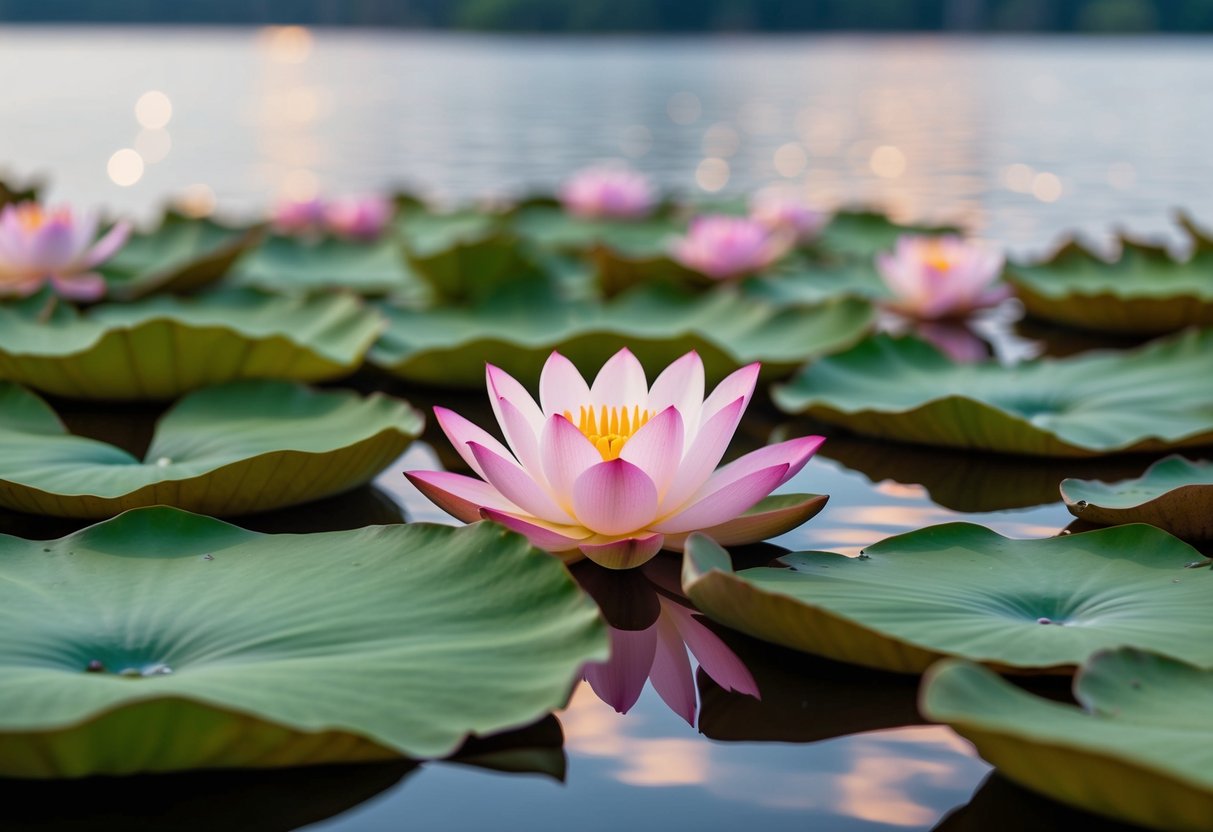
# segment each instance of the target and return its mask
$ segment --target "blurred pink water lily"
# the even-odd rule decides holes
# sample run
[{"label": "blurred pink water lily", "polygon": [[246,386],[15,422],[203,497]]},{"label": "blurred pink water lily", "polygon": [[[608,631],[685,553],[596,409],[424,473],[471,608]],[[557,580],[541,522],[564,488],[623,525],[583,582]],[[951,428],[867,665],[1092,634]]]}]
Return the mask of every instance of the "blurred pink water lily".
[{"label": "blurred pink water lily", "polygon": [[806,243],[816,238],[824,227],[829,217],[826,213],[816,210],[790,194],[769,190],[758,192],[750,201],[750,216],[759,223],[774,231],[783,233],[791,237],[796,243]]},{"label": "blurred pink water lily", "polygon": [[97,239],[99,221],[95,215],[88,213],[75,214],[69,206],[48,210],[37,203],[30,201],[5,206],[0,213],[0,296],[28,296],[49,284],[58,295],[71,299],[88,301],[97,300],[105,294],[105,278],[92,270],[114,255],[128,239],[130,228],[126,222],[116,223],[101,239]]},{"label": "blurred pink water lily", "polygon": [[754,273],[767,267],[788,252],[793,240],[792,235],[783,230],[775,230],[754,219],[723,215],[703,215],[692,220],[687,235],[674,242],[673,255],[683,266],[715,279],[730,279]]},{"label": "blurred pink water lily", "polygon": [[654,190],[648,178],[636,171],[627,168],[605,166],[586,168],[576,173],[560,188],[559,197],[568,213],[584,218],[601,218],[634,219],[643,218],[652,212],[655,204]]},{"label": "blurred pink water lily", "polygon": [[759,698],[760,694],[753,676],[733,651],[697,617],[694,611],[673,600],[658,595],[660,610],[656,621],[644,630],[626,630],[610,626],[611,652],[608,661],[586,665],[583,676],[599,698],[621,713],[627,713],[639,698],[647,680],[669,707],[689,724],[694,725],[697,703],[697,688],[694,673],[687,654],[688,647],[703,671],[722,688]]},{"label": "blurred pink water lily", "polygon": [[325,230],[327,211],[327,203],[318,197],[304,200],[282,200],[275,205],[271,218],[271,224],[277,232],[289,235],[319,235]]},{"label": "blurred pink water lily", "polygon": [[571,562],[584,556],[611,569],[631,568],[645,563],[663,548],[679,551],[690,532],[703,531],[725,546],[755,542],[797,527],[820,509],[823,498],[811,496],[767,510],[748,511],[799,472],[825,439],[813,435],[764,447],[716,470],[752,396],[760,366],[754,363],[731,374],[705,399],[705,371],[699,355],[691,351],[665,369],[649,388],[641,363],[625,348],[608,360],[590,386],[566,357],[553,352],[543,368],[538,404],[512,376],[489,364],[486,375],[490,399],[507,444],[444,407],[434,408],[438,423],[461,456],[480,479],[449,472],[413,470],[406,475],[433,503],[465,522],[489,518],[527,536],[532,543]]},{"label": "blurred pink water lily", "polygon": [[325,221],[330,232],[349,239],[365,241],[373,241],[383,234],[394,212],[392,202],[382,196],[368,195],[362,196],[336,198],[329,203],[325,212]]},{"label": "blurred pink water lily", "polygon": [[328,200],[319,197],[305,200],[283,200],[275,206],[270,223],[276,231],[283,234],[307,237],[318,237],[327,233],[353,240],[373,241],[383,234],[394,212],[391,201],[379,195],[340,197]]},{"label": "blurred pink water lily", "polygon": [[895,298],[886,305],[892,310],[908,317],[927,320],[963,317],[976,310],[995,305],[1010,295],[1010,287],[994,285],[1002,274],[1004,256],[998,251],[953,235],[932,237],[903,234],[898,240],[893,253],[882,253],[876,257],[877,270]]}]

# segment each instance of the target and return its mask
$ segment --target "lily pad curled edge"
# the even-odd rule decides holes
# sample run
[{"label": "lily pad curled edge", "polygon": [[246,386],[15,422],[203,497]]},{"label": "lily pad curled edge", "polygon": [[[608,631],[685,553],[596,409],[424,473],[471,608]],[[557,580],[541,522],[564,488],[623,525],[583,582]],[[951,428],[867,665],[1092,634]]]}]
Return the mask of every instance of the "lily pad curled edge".
[{"label": "lily pad curled edge", "polygon": [[930,344],[914,339],[876,335],[846,352],[814,362],[786,384],[774,388],[772,396],[777,406],[789,413],[802,413],[865,435],[914,443],[1043,456],[1089,456],[1125,452],[1149,451],[1213,444],[1213,386],[1192,383],[1213,373],[1213,330],[1191,331],[1126,352],[1100,351],[1065,359],[1040,359],[1009,367],[992,362],[957,365]]},{"label": "lily pad curled edge", "polygon": [[158,228],[148,233],[136,234],[101,268],[107,279],[109,294],[117,300],[131,301],[155,294],[189,294],[222,280],[241,256],[262,239],[262,227],[230,228],[206,219],[195,219],[169,211]]},{"label": "lily pad curled edge", "polygon": [[689,350],[699,351],[711,382],[748,363],[760,360],[768,377],[780,375],[810,357],[852,345],[868,331],[874,318],[869,304],[855,299],[840,299],[818,305],[781,308],[725,290],[695,297],[668,286],[638,287],[602,304],[554,300],[544,289],[532,284],[489,305],[465,309],[441,308],[423,311],[384,307],[390,326],[370,354],[371,362],[402,378],[439,386],[482,388],[484,361],[491,361],[526,384],[536,381],[550,352],[556,349],[584,368],[599,366],[625,345],[654,373]]},{"label": "lily pad curled edge", "polygon": [[1157,335],[1176,331],[1187,326],[1213,326],[1213,242],[1202,236],[1189,222],[1183,221],[1196,242],[1192,257],[1179,262],[1163,247],[1122,238],[1122,250],[1118,260],[1109,262],[1074,240],[1064,245],[1045,262],[1010,267],[1007,277],[1031,317],[1085,330],[1132,335]]},{"label": "lily pad curled edge", "polygon": [[1176,454],[1154,463],[1140,478],[1112,484],[1092,480],[1066,479],[1060,483],[1061,496],[1071,513],[1082,520],[1104,525],[1117,525],[1125,523],[1149,523],[1184,539],[1201,540],[1213,539],[1213,462],[1191,462]]},{"label": "lily pad curled edge", "polygon": [[448,755],[467,737],[525,725],[566,704],[582,664],[606,658],[607,640],[597,609],[557,561],[529,546],[525,539],[489,523],[463,527],[411,524],[302,535],[263,535],[165,506],[132,511],[57,541],[31,541],[0,535],[0,758],[0,775],[23,777],[69,777],[206,768],[267,767]]},{"label": "lily pad curled edge", "polygon": [[1213,704],[1213,672],[1163,656],[1128,648],[1098,653],[1078,672],[1073,689],[1081,708],[1037,697],[1007,682],[986,668],[963,661],[943,661],[926,673],[921,694],[921,708],[927,717],[947,724],[976,746],[979,754],[1010,779],[1054,799],[1108,817],[1158,829],[1197,832],[1213,827],[1213,739],[1204,716]]},{"label": "lily pad curled edge", "polygon": [[395,459],[422,431],[424,417],[405,402],[376,393],[364,399],[348,391],[315,391],[284,381],[238,382],[194,392],[181,399],[159,421],[144,460],[107,443],[70,434],[51,408],[34,394],[12,383],[0,383],[0,505],[27,513],[86,518],[109,517],[131,508],[161,504],[214,515],[233,516],[285,507],[339,493],[368,482]]},{"label": "lily pad curled edge", "polygon": [[278,378],[312,382],[342,377],[357,369],[384,326],[383,317],[350,294],[282,297],[246,290],[226,290],[188,299],[160,296],[134,303],[101,305],[81,314],[60,305],[48,322],[39,319],[37,311],[27,306],[0,307],[0,377],[52,394],[72,398],[112,400],[164,400],[201,387],[247,378]]},{"label": "lily pad curled edge", "polygon": [[1213,645],[1190,634],[1213,626],[1213,608],[1206,603],[1212,583],[1206,571],[1185,568],[1201,557],[1192,547],[1152,526],[1132,525],[1041,540],[1011,540],[976,524],[950,523],[892,537],[864,550],[865,557],[855,559],[827,552],[799,552],[779,558],[788,568],[759,568],[733,573],[727,551],[703,536],[689,538],[683,568],[683,588],[695,605],[712,619],[757,638],[840,661],[904,673],[920,673],[941,657],[963,657],[1008,672],[1068,673],[1098,650],[1128,644],[1213,666]]}]

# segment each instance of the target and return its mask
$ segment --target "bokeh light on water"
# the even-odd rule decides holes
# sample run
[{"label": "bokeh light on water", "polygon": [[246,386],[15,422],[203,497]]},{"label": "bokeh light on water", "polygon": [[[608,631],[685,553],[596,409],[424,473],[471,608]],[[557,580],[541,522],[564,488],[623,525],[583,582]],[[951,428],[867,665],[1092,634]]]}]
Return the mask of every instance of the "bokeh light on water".
[{"label": "bokeh light on water", "polygon": [[169,195],[184,195],[195,211],[211,201],[197,197],[207,187],[217,209],[251,216],[276,198],[410,186],[446,202],[548,188],[587,162],[625,158],[669,188],[691,195],[736,195],[773,182],[800,190],[816,203],[875,202],[902,218],[958,219],[983,236],[1039,251],[1071,228],[1106,238],[1114,225],[1145,234],[1167,233],[1175,206],[1213,218],[1213,195],[1200,184],[1213,178],[1206,138],[1213,118],[1213,52],[1200,40],[1033,38],[982,39],[900,38],[547,39],[321,30],[289,26],[254,30],[0,28],[0,72],[23,81],[0,89],[6,129],[0,131],[0,156],[15,174],[51,176],[54,194],[147,215]]}]

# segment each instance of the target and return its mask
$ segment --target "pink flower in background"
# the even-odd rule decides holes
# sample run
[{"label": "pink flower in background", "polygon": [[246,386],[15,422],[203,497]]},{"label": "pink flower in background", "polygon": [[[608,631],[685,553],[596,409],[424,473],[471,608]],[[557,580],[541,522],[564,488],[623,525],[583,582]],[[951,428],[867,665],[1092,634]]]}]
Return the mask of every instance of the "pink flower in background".
[{"label": "pink flower in background", "polygon": [[92,270],[114,255],[126,242],[131,228],[124,222],[116,223],[100,240],[96,239],[99,226],[97,216],[90,214],[75,215],[68,206],[48,211],[35,201],[6,205],[0,213],[0,296],[29,296],[49,283],[57,294],[69,299],[90,301],[99,299],[105,292],[105,278]]},{"label": "pink flower in background", "polygon": [[373,241],[382,235],[395,210],[390,200],[380,196],[371,195],[333,199],[325,210],[325,223],[329,231],[339,236],[362,241]]},{"label": "pink flower in background", "polygon": [[1005,258],[1000,252],[953,235],[935,237],[904,235],[898,239],[894,252],[877,255],[876,262],[878,272],[895,297],[885,305],[892,310],[908,317],[929,320],[963,317],[978,309],[995,305],[1010,295],[1010,287],[994,285],[1001,275]]},{"label": "pink flower in background", "polygon": [[647,679],[666,704],[689,724],[694,725],[697,702],[697,689],[694,673],[687,654],[688,647],[706,674],[725,690],[760,697],[754,677],[732,650],[714,633],[697,618],[695,611],[658,594],[660,610],[657,620],[644,630],[625,630],[610,626],[611,646],[610,658],[605,662],[588,664],[584,670],[584,677],[599,698],[621,713],[626,713],[637,702]]},{"label": "pink flower in background", "polygon": [[692,219],[687,235],[676,241],[673,254],[680,263],[690,269],[716,279],[734,278],[760,271],[785,254],[791,246],[791,236],[786,232],[774,230],[753,219],[722,215],[706,215]]},{"label": "pink flower in background", "polygon": [[776,191],[767,190],[760,192],[753,197],[750,203],[750,217],[771,230],[789,235],[798,243],[807,243],[818,236],[828,220],[828,215],[811,207],[793,196]]},{"label": "pink flower in background", "polygon": [[808,497],[788,507],[744,514],[800,470],[824,440],[819,435],[794,439],[760,449],[716,470],[754,391],[760,365],[753,364],[732,373],[705,399],[705,369],[697,353],[688,353],[665,369],[649,388],[642,366],[631,352],[623,348],[606,363],[590,386],[566,357],[553,352],[542,371],[538,405],[517,380],[490,364],[486,369],[490,399],[507,445],[446,408],[434,408],[438,423],[461,456],[480,479],[443,471],[411,471],[406,476],[435,504],[465,522],[489,518],[527,536],[533,544],[571,561],[586,557],[605,567],[619,569],[640,566],[663,548],[679,551],[689,532],[704,531],[725,546],[759,541],[800,525],[821,506]]},{"label": "pink flower in background", "polygon": [[636,219],[645,217],[652,212],[655,204],[654,191],[647,177],[628,168],[612,167],[594,167],[581,170],[572,176],[561,188],[559,196],[566,210],[576,216],[586,218],[603,218]]},{"label": "pink flower in background", "polygon": [[271,219],[272,227],[280,233],[290,235],[319,235],[325,230],[328,210],[326,202],[319,198],[304,200],[282,200],[275,206]]}]

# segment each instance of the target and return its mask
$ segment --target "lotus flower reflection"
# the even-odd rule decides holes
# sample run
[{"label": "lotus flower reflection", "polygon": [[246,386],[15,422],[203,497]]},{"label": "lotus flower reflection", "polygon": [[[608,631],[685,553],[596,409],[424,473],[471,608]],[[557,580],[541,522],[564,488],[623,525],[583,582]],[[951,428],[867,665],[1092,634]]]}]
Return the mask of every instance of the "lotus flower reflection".
[{"label": "lotus flower reflection", "polygon": [[679,551],[689,533],[703,530],[724,546],[756,542],[798,526],[819,510],[823,500],[812,496],[768,510],[745,513],[800,471],[824,439],[815,435],[766,446],[716,470],[750,400],[760,367],[752,363],[726,377],[706,399],[704,367],[697,353],[688,353],[666,368],[649,388],[642,365],[626,348],[613,355],[589,386],[567,358],[554,352],[543,367],[538,405],[515,378],[489,364],[486,375],[491,403],[508,445],[446,408],[434,408],[439,426],[479,479],[450,472],[414,471],[406,475],[434,503],[463,522],[491,519],[527,536],[533,544],[571,562],[584,556],[608,568],[623,569],[642,565],[663,548]]},{"label": "lotus flower reflection", "polygon": [[70,208],[64,207],[49,211],[34,201],[6,205],[0,213],[0,296],[29,296],[48,283],[58,295],[75,300],[98,300],[105,292],[105,278],[92,270],[112,256],[125,242],[129,234],[129,224],[118,222],[100,240],[96,239],[99,223],[95,214],[75,214]]},{"label": "lotus flower reflection", "polygon": [[626,168],[606,167],[595,167],[582,170],[572,176],[560,190],[560,199],[567,211],[572,215],[584,218],[601,218],[634,219],[643,218],[652,212],[655,202],[654,191],[648,179],[642,174]]},{"label": "lotus flower reflection", "polygon": [[904,235],[898,239],[893,253],[882,253],[875,258],[878,272],[895,298],[887,304],[891,310],[911,318],[930,320],[963,317],[978,309],[994,305],[1009,296],[1009,287],[993,285],[1001,276],[1005,257],[999,252],[953,235],[935,237]]},{"label": "lotus flower reflection", "polygon": [[704,672],[722,688],[758,698],[760,694],[753,676],[733,651],[695,615],[695,611],[675,601],[658,595],[659,612],[657,620],[643,630],[629,630],[610,626],[611,652],[608,661],[586,665],[584,677],[599,698],[621,713],[627,713],[638,700],[647,679],[669,708],[690,724],[694,725],[697,702],[695,675],[687,654],[688,647]]},{"label": "lotus flower reflection", "polygon": [[793,237],[785,231],[771,228],[755,219],[723,215],[705,215],[693,219],[686,235],[675,242],[673,254],[683,266],[715,279],[736,278],[762,270],[784,255],[789,250]]}]

